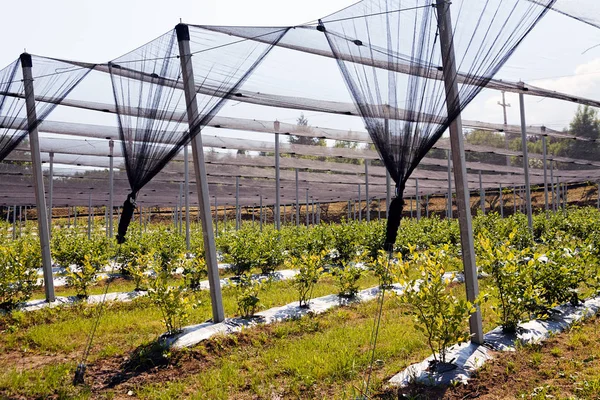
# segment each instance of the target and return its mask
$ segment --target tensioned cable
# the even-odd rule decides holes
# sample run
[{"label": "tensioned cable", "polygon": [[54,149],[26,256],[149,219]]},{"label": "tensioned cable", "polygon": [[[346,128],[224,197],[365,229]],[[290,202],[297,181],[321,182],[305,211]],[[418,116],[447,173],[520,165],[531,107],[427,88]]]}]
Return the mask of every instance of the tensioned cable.
[{"label": "tensioned cable", "polygon": [[[360,15],[356,16],[336,19],[328,19],[324,22],[330,23],[333,22],[337,22],[356,19],[372,17],[373,16],[385,15],[399,12],[408,11],[424,8],[432,7],[432,4],[426,4],[428,5],[410,7],[401,9],[385,11],[376,13]],[[318,20],[309,22],[301,26],[310,26],[319,24]]]},{"label": "tensioned cable", "polygon": [[[108,290],[110,286],[111,281],[110,276],[114,274],[115,266],[116,263],[113,263],[105,288],[102,299],[100,303],[96,319],[93,326],[87,343],[85,348],[80,362],[77,366],[73,381],[74,384],[80,384],[84,383],[83,379],[85,374],[86,366],[86,361],[89,356],[94,337],[103,311]],[[115,260],[118,260],[121,252],[121,246],[119,243],[118,248],[117,255],[115,256]]]},{"label": "tensioned cable", "polygon": [[[380,325],[381,322],[382,312],[385,296],[386,288],[387,290],[386,284],[380,285],[381,294],[379,298],[379,307],[377,315],[372,329],[370,342],[371,352],[371,358],[368,369],[367,377],[366,381],[363,381],[365,385],[364,396],[368,397],[369,388],[373,369],[373,365],[375,360],[375,354]],[[391,273],[389,268],[392,255],[392,250],[388,254],[388,258],[386,268],[386,273]]]}]

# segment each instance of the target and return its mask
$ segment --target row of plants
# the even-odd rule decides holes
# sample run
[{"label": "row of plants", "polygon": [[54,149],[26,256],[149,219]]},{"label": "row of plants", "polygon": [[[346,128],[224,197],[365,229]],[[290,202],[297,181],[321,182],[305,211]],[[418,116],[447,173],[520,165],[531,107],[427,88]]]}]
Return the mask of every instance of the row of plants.
[{"label": "row of plants", "polygon": [[[348,222],[336,225],[320,225],[310,228],[302,227],[286,227],[279,232],[270,227],[265,227],[262,232],[253,231],[249,225],[238,231],[232,230],[221,235],[217,241],[225,260],[233,263],[238,273],[245,276],[251,268],[259,268],[268,274],[287,258],[310,260],[316,257],[323,268],[344,271],[352,270],[353,262],[358,254],[365,254],[369,257],[375,258],[383,240],[384,230],[383,222],[377,221],[369,223]],[[191,289],[197,286],[205,273],[205,268],[201,257],[186,257],[184,237],[164,226],[151,226],[147,233],[140,235],[134,224],[129,239],[124,245],[117,247],[100,231],[94,231],[89,241],[85,230],[58,229],[53,232],[52,253],[57,264],[68,266],[67,276],[71,285],[76,287],[79,295],[85,297],[100,269],[114,259],[124,275],[128,275],[135,281],[136,289],[144,288],[143,281],[149,272],[172,271],[181,266]],[[490,254],[489,248],[496,248],[510,238],[510,247],[521,252],[531,248],[535,244],[564,237],[577,239],[581,242],[579,247],[572,244],[571,248],[587,248],[589,253],[596,256],[598,251],[600,215],[595,209],[572,209],[566,217],[562,215],[552,215],[547,219],[544,214],[535,216],[533,236],[526,228],[526,220],[523,214],[501,219],[497,214],[474,217],[474,232],[490,239],[490,245],[478,243],[477,254],[483,256]],[[405,258],[411,254],[411,248],[422,251],[444,244],[449,246],[449,251],[459,255],[457,222],[435,218],[403,221],[396,246],[397,251]],[[202,235],[195,229],[192,238],[192,254],[202,254]],[[26,293],[36,286],[26,284],[21,297],[5,295],[14,299],[10,302],[4,301],[5,309],[29,297]],[[485,270],[494,271],[493,262],[482,258],[481,265],[486,265]],[[33,240],[30,234],[5,247],[18,246],[22,241]],[[40,260],[36,260],[26,268],[33,271]],[[304,268],[298,261],[292,268],[298,269]],[[37,246],[30,246],[31,252],[36,252]],[[8,282],[4,287],[15,287]],[[157,267],[148,267],[153,262]]]}]

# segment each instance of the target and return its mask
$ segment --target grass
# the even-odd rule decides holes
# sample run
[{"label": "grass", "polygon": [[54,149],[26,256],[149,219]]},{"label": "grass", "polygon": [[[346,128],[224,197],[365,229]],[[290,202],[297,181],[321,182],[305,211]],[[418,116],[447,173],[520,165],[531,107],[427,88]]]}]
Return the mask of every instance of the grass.
[{"label": "grass", "polygon": [[[600,350],[597,345],[600,340],[600,316],[591,319],[575,325],[568,330],[552,337],[541,344],[523,346],[511,353],[503,353],[484,366],[471,381],[468,386],[429,391],[423,388],[414,390],[408,395],[415,399],[452,399],[475,398],[487,400],[505,398],[521,398],[537,400],[546,399],[600,399]],[[397,394],[390,392],[388,398],[397,398]]]},{"label": "grass", "polygon": [[[67,359],[55,364],[24,371],[14,368],[0,373],[0,396],[18,393],[31,397],[68,393],[70,397],[109,397],[132,390],[141,398],[275,398],[349,398],[359,388],[370,361],[369,342],[377,305],[375,301],[333,309],[325,314],[246,330],[240,334],[214,338],[191,349],[171,354],[167,367],[137,375],[112,388],[100,383],[111,373],[121,370],[121,364],[113,362],[151,342],[162,329],[157,311],[141,300],[128,304],[111,305],[99,329],[96,348],[92,352],[92,386],[75,390],[69,385],[75,365],[74,357],[80,349],[92,318],[78,315],[89,311],[89,307],[69,310],[47,318],[52,323],[43,323],[43,316],[38,316],[38,321],[23,321],[20,328],[2,338],[3,352],[20,345],[36,343],[28,350],[38,354],[50,354],[55,359],[62,357]],[[423,334],[415,329],[411,315],[391,294],[385,302],[377,351],[372,383],[374,390],[380,389],[387,378],[411,363],[426,357],[429,351]],[[262,297],[266,307],[295,300],[295,293],[281,283],[274,283]],[[315,290],[315,296],[336,292],[331,282],[323,281]],[[484,309],[486,330],[494,325],[490,302]],[[374,286],[375,277],[368,276],[361,281],[361,287]],[[48,373],[43,384],[36,377],[42,370]],[[231,313],[235,303],[224,301],[227,313]],[[464,296],[464,288],[460,284],[453,289],[460,296]],[[71,337],[69,346],[64,343],[63,337]],[[230,292],[225,290],[225,299],[230,299]]]},{"label": "grass", "polygon": [[[69,354],[81,350],[90,331],[96,315],[97,307],[92,305],[80,304],[72,306],[49,308],[33,312],[14,312],[10,315],[0,318],[0,329],[5,330],[0,340],[0,350],[7,352],[13,349],[41,352],[58,352]],[[109,344],[125,352],[155,337],[164,332],[160,311],[146,298],[140,298],[128,303],[108,303],[97,332],[97,343],[104,345]],[[266,285],[260,296],[262,308],[268,308],[286,304],[297,300],[296,291],[290,287],[290,282],[273,282]],[[198,296],[199,301],[196,308],[192,311],[189,319],[189,323],[201,323],[212,317],[208,291],[199,291]],[[226,316],[237,316],[237,306],[235,293],[232,288],[223,288],[223,300]],[[314,297],[335,293],[336,287],[331,278],[324,277],[314,288]],[[367,273],[359,282],[361,288],[376,286],[377,278]],[[92,353],[93,358],[100,349]]]}]

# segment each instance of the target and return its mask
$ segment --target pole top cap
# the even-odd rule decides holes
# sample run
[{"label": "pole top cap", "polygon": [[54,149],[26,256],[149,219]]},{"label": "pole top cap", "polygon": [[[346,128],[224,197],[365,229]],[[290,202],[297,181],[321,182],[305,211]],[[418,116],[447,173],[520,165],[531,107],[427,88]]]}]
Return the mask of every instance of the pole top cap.
[{"label": "pole top cap", "polygon": [[20,55],[20,61],[22,65],[22,67],[26,67],[31,68],[32,66],[32,58],[30,54],[26,52],[25,52]]}]

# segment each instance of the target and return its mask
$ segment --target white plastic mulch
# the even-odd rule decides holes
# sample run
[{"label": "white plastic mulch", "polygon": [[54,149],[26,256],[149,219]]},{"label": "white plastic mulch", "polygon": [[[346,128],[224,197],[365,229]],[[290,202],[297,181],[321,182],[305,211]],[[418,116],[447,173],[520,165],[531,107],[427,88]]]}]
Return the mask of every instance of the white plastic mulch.
[{"label": "white plastic mulch", "polygon": [[[83,301],[91,304],[101,302],[103,298],[103,294],[89,296],[87,299],[80,299],[76,296],[62,297],[56,297],[55,301],[51,303],[47,303],[45,299],[31,300],[18,307],[19,311],[32,311],[47,307],[55,307],[61,305],[72,304]],[[280,270],[275,271],[270,274],[258,274],[252,275],[252,279],[258,281],[265,281],[269,279],[275,281],[281,281],[293,278],[299,272],[295,270]],[[106,294],[106,301],[119,301],[123,302],[130,301],[137,297],[145,296],[148,292],[144,291],[133,291],[131,292],[114,292]],[[234,284],[232,280],[228,278],[220,279],[222,288]],[[200,289],[205,290],[209,289],[208,279],[200,282]],[[55,277],[55,285],[57,280]],[[66,278],[60,277],[64,280]]]},{"label": "white plastic mulch", "polygon": [[[174,336],[164,338],[164,342],[169,346],[175,348],[191,347],[217,334],[227,334],[237,332],[245,328],[260,324],[267,324],[286,320],[299,318],[310,313],[319,314],[324,312],[334,307],[354,302],[367,301],[375,299],[380,293],[379,287],[373,287],[359,292],[354,298],[349,300],[341,298],[337,295],[328,295],[317,298],[311,300],[308,308],[300,308],[298,301],[282,306],[273,308],[260,312],[256,313],[254,317],[249,319],[237,318],[231,318],[219,323],[208,322],[183,328],[182,332]],[[402,286],[395,284],[391,290],[398,293],[402,292]]]},{"label": "white plastic mulch", "polygon": [[[370,301],[378,297],[380,290],[379,286],[361,290],[353,299],[343,299],[336,295],[328,295],[317,298],[311,300],[308,308],[301,308],[297,302],[259,312],[252,319],[233,318],[217,323],[208,322],[183,328],[182,332],[174,336],[164,338],[165,343],[171,347],[178,348],[191,347],[217,334],[227,334],[237,332],[245,328],[259,324],[268,324],[302,317],[310,313],[320,314],[334,307],[354,302]],[[464,282],[463,274],[446,273],[443,278],[457,282]],[[389,290],[400,295],[404,290],[403,286],[395,283]]]},{"label": "white plastic mulch", "polygon": [[99,303],[103,301],[103,299],[107,301],[114,301],[127,302],[139,297],[144,296],[148,293],[144,291],[134,291],[130,292],[125,292],[107,293],[104,299],[104,294],[92,295],[85,299],[80,299],[76,296],[62,297],[63,296],[56,297],[55,301],[51,303],[46,302],[44,299],[32,300],[29,301],[17,308],[21,311],[34,311],[39,309],[83,302],[91,304]]},{"label": "white plastic mulch", "polygon": [[[104,280],[110,277],[120,277],[124,275],[114,271],[119,271],[120,264],[112,263],[102,268],[102,271],[96,275],[96,280]],[[67,281],[65,275],[67,271],[66,268],[54,265],[52,268],[54,284],[55,287],[67,286]],[[39,277],[37,280],[37,285],[42,286],[44,285],[43,274],[42,268],[38,268],[37,272]],[[232,264],[222,263],[218,263],[218,269],[223,270],[232,268]],[[183,271],[183,268],[179,268],[174,272],[180,275]],[[72,264],[71,267],[74,271],[78,271],[80,268]],[[151,275],[151,272],[147,273]]]},{"label": "white plastic mulch", "polygon": [[411,383],[418,383],[428,385],[448,385],[452,383],[460,383],[467,384],[469,378],[477,369],[481,368],[486,361],[492,358],[494,351],[514,351],[516,343],[536,343],[544,340],[553,334],[560,333],[582,319],[595,315],[600,309],[600,296],[587,300],[578,306],[564,305],[554,308],[555,312],[549,320],[533,320],[519,325],[517,334],[504,334],[500,326],[484,335],[485,343],[481,345],[465,343],[451,347],[448,351],[446,359],[457,367],[453,370],[440,374],[429,372],[428,367],[433,359],[433,355],[419,363],[410,366],[390,379],[389,385],[403,387]]}]

